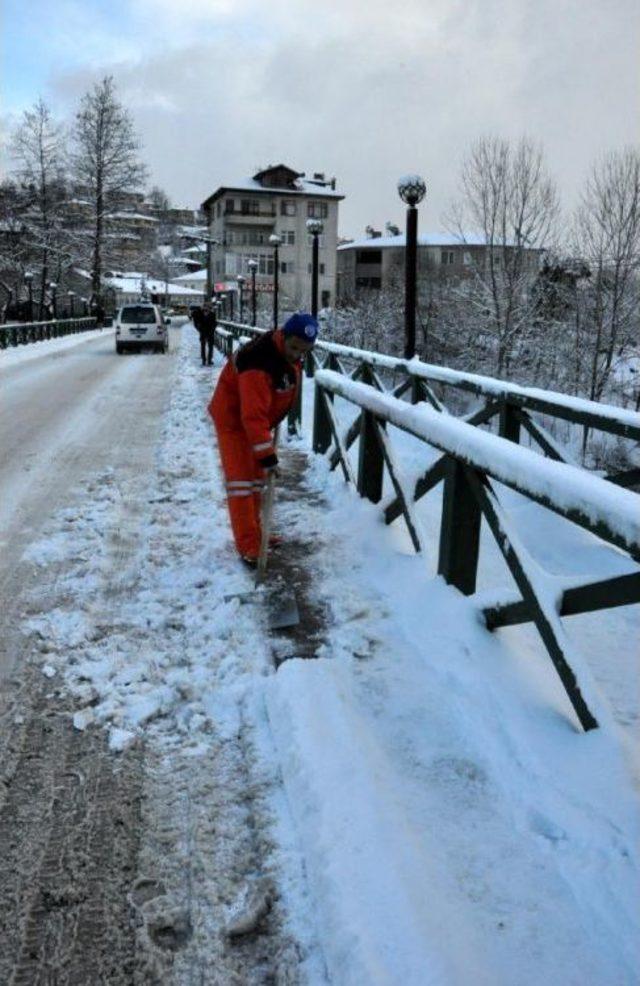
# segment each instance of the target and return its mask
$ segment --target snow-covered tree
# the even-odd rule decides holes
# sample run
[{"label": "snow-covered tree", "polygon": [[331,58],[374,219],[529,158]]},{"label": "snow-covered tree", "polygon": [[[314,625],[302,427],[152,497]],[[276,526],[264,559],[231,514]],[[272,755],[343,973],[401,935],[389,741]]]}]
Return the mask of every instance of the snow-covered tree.
[{"label": "snow-covered tree", "polygon": [[588,284],[576,300],[576,333],[580,331],[580,348],[588,362],[586,388],[589,397],[598,400],[602,398],[620,360],[632,353],[638,356],[640,344],[639,316],[640,224],[640,153],[633,147],[622,151],[609,153],[594,166],[588,179],[576,214],[573,242],[574,251],[590,270]]},{"label": "snow-covered tree", "polygon": [[138,159],[139,145],[129,113],[116,97],[113,77],[107,76],[84,95],[73,129],[74,147],[72,155],[72,169],[74,178],[90,205],[91,225],[87,242],[92,294],[95,299],[100,299],[102,272],[109,258],[105,256],[107,219],[120,206],[123,195],[140,188],[145,179],[146,169]]},{"label": "snow-covered tree", "polygon": [[25,111],[21,122],[13,134],[10,147],[15,164],[14,174],[18,193],[15,203],[14,220],[19,217],[20,232],[19,245],[15,258],[19,267],[31,266],[34,276],[34,292],[37,313],[42,317],[50,280],[57,280],[68,261],[63,224],[65,198],[66,194],[64,160],[65,151],[63,127],[54,121],[47,105],[40,99],[31,110]]},{"label": "snow-covered tree", "polygon": [[459,289],[474,314],[475,325],[483,340],[490,340],[494,351],[491,370],[499,375],[509,376],[520,347],[532,331],[533,304],[531,290],[537,274],[540,251],[552,246],[559,209],[559,202],[555,184],[546,172],[542,149],[527,138],[522,138],[515,144],[497,137],[482,137],[472,145],[464,160],[461,175],[461,194],[450,210],[447,224],[463,243],[471,234],[484,240],[485,250],[470,252],[469,276]]}]

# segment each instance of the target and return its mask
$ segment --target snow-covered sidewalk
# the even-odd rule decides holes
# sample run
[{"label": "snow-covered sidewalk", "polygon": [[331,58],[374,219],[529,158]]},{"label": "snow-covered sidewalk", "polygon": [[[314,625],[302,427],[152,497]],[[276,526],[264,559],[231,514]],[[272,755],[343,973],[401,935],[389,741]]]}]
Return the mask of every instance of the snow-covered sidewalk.
[{"label": "snow-covered sidewalk", "polygon": [[[311,461],[307,496],[279,511],[280,528],[310,545],[305,585],[329,615],[317,660],[287,660],[276,673],[260,610],[223,597],[251,588],[251,578],[238,567],[230,538],[212,431],[204,409],[216,375],[198,365],[194,332],[187,325],[154,477],[132,490],[111,472],[95,478],[78,509],[61,514],[45,540],[30,547],[33,562],[69,561],[60,605],[31,619],[29,631],[41,644],[44,674],[64,682],[77,698],[76,728],[106,727],[115,753],[142,736],[157,758],[156,808],[163,783],[174,784],[161,821],[171,840],[171,805],[193,803],[200,813],[177,853],[197,881],[190,914],[200,962],[214,946],[238,886],[229,875],[225,893],[220,890],[220,860],[239,866],[219,845],[238,836],[235,826],[254,828],[262,855],[242,872],[271,882],[276,889],[281,975],[312,984],[432,986],[572,984],[632,986],[638,969],[638,804],[622,736],[612,724],[585,736],[575,729],[566,698],[545,655],[533,651],[521,629],[490,636],[478,622],[475,604],[433,577],[423,559],[405,552],[403,540],[321,460]],[[209,782],[216,765],[226,764],[227,811]],[[194,952],[183,952],[164,981],[180,983]],[[239,811],[245,789],[251,789],[252,812]],[[220,809],[222,832],[205,820]]]}]

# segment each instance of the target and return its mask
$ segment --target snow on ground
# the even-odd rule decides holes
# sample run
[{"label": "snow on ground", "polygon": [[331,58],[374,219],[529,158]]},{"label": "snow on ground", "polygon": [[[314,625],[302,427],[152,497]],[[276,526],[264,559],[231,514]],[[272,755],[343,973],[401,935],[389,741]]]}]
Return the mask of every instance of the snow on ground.
[{"label": "snow on ground", "polygon": [[16,365],[44,356],[50,355],[73,347],[95,338],[108,334],[113,333],[113,329],[107,328],[105,329],[93,329],[60,337],[0,350],[0,369]]},{"label": "snow on ground", "polygon": [[[604,615],[600,635],[578,634],[579,646],[596,643],[607,651],[586,655],[594,666],[618,665],[598,680],[618,712],[618,723],[582,735],[549,661],[527,627],[489,635],[479,623],[476,604],[433,577],[433,560],[412,556],[400,527],[384,528],[379,509],[360,499],[322,459],[312,461],[307,484],[326,499],[322,510],[303,500],[279,520],[282,531],[292,530],[310,542],[308,581],[331,617],[317,660],[288,660],[275,674],[259,608],[224,598],[252,587],[233,555],[211,429],[203,409],[213,381],[197,363],[196,340],[187,325],[154,476],[124,495],[118,474],[101,474],[86,487],[80,507],[64,511],[29,555],[45,569],[51,557],[69,559],[59,606],[30,620],[30,632],[41,641],[44,674],[63,677],[77,699],[76,726],[104,725],[116,752],[141,735],[164,763],[193,761],[190,800],[207,805],[206,773],[212,752],[223,758],[240,736],[260,788],[260,823],[269,834],[268,869],[278,889],[307,983],[363,984],[537,986],[633,984],[638,969],[638,804],[621,729],[622,713],[606,686],[613,680],[632,719],[634,680],[623,635],[634,627],[626,610]],[[544,559],[552,571],[616,571],[626,560],[579,530],[565,541],[569,564],[553,536]],[[206,909],[221,873],[208,870],[206,840],[198,851],[206,885],[195,934],[203,943],[217,932]],[[539,546],[543,511],[511,493],[510,505],[522,534]],[[404,467],[417,473],[426,465],[423,449],[407,438],[399,447]],[[420,519],[436,553],[436,494],[420,505]],[[504,584],[495,551],[482,560],[487,583]],[[313,388],[306,383],[306,412]]]}]

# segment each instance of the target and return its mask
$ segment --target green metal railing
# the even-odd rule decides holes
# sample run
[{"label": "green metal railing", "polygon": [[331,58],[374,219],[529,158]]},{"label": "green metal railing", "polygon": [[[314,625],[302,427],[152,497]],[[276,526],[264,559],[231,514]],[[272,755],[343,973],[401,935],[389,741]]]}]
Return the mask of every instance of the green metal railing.
[{"label": "green metal railing", "polygon": [[19,323],[10,323],[0,326],[0,349],[4,349],[84,331],[97,327],[96,317],[83,317],[81,318],[52,320],[50,321]]}]

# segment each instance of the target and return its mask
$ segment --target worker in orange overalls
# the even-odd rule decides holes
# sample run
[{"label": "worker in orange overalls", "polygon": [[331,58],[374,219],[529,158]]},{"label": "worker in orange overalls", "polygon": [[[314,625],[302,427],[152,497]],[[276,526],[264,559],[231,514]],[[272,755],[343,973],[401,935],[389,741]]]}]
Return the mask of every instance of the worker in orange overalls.
[{"label": "worker in orange overalls", "polygon": [[216,428],[219,450],[226,481],[228,505],[235,544],[242,559],[249,567],[256,567],[261,543],[260,502],[266,472],[277,470],[278,460],[272,431],[293,406],[299,387],[303,359],[316,341],[318,330],[317,320],[309,313],[295,313],[281,328],[265,333],[239,349],[229,360],[222,371],[208,408]]}]

